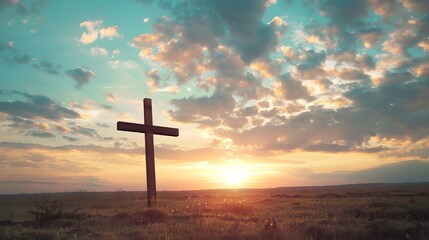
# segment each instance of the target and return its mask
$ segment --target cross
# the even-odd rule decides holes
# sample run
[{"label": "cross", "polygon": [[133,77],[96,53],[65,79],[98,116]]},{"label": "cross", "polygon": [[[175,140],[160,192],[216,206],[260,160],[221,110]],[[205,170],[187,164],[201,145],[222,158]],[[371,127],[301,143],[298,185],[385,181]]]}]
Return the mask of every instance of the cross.
[{"label": "cross", "polygon": [[124,131],[136,132],[145,133],[145,143],[146,165],[147,191],[148,207],[152,207],[152,201],[156,201],[156,186],[155,173],[154,150],[153,134],[171,136],[175,137],[179,136],[179,129],[175,128],[171,128],[158,126],[153,126],[152,112],[152,108],[151,99],[147,98],[144,98],[144,124],[131,123],[118,121],[117,124],[117,130]]}]

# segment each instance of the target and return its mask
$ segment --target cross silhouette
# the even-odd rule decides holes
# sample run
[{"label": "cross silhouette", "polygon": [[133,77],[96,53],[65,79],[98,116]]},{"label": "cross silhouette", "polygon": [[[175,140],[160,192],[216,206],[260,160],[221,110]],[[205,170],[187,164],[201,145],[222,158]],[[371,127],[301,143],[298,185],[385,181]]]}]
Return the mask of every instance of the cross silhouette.
[{"label": "cross silhouette", "polygon": [[144,124],[131,123],[118,121],[117,124],[117,130],[134,132],[145,133],[145,143],[146,165],[147,191],[148,207],[152,207],[152,201],[156,202],[156,186],[155,173],[154,150],[153,134],[171,136],[175,137],[179,136],[179,129],[175,128],[171,128],[158,126],[154,126],[153,124],[151,99],[145,98],[143,103],[144,107]]}]

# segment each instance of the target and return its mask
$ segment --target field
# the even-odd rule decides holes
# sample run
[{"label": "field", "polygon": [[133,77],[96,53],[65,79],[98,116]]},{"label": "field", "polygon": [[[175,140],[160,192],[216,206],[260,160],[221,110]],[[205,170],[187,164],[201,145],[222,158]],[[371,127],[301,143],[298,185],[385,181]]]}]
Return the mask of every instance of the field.
[{"label": "field", "polygon": [[321,187],[307,187],[248,190],[211,190],[168,192],[158,192],[157,208],[147,209],[146,192],[87,192],[19,195],[0,195],[0,239],[202,239],[206,240],[213,239],[429,239],[429,184],[369,184]]}]

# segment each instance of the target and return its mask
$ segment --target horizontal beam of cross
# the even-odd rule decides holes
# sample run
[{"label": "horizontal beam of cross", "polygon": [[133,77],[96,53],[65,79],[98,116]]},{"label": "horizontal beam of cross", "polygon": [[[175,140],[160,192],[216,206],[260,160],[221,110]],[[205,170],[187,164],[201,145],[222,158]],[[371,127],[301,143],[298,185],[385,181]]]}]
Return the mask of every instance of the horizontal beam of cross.
[{"label": "horizontal beam of cross", "polygon": [[152,125],[148,125],[133,123],[124,122],[118,121],[117,124],[117,130],[124,131],[138,132],[145,133],[151,133],[159,135],[172,136],[176,137],[179,136],[179,129],[175,128],[171,128]]}]

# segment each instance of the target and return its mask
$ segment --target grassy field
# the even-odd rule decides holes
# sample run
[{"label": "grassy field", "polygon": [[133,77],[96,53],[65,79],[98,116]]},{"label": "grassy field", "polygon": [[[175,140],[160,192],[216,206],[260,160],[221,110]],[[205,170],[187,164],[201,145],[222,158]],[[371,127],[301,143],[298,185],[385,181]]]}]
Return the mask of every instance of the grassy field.
[{"label": "grassy field", "polygon": [[14,195],[0,195],[0,239],[202,239],[206,240],[213,239],[429,239],[429,184],[366,184],[342,186],[263,189],[257,190],[212,190],[169,192],[158,192],[158,200],[156,208],[147,210],[145,192],[90,192]]}]

